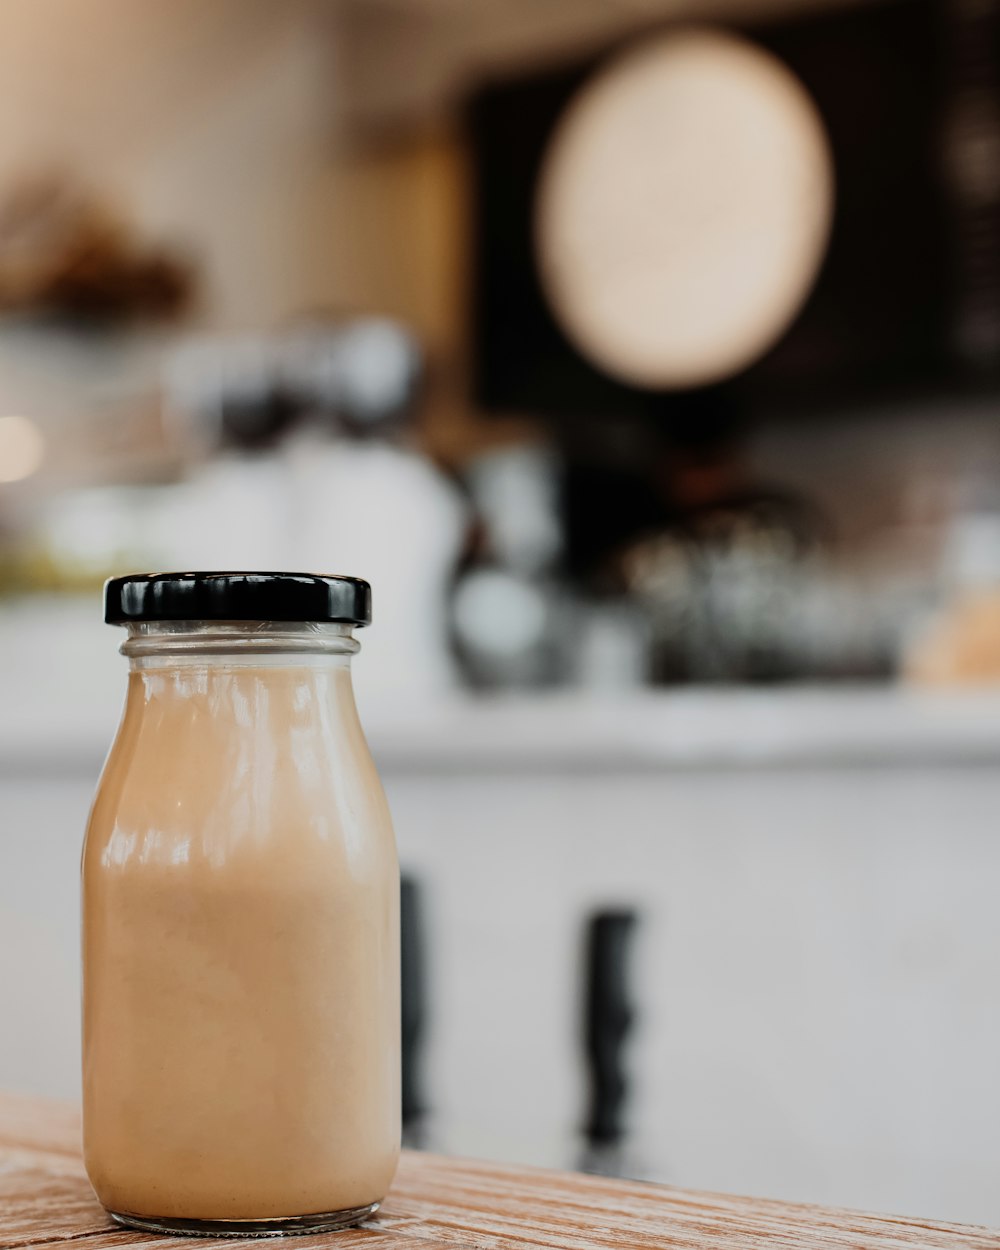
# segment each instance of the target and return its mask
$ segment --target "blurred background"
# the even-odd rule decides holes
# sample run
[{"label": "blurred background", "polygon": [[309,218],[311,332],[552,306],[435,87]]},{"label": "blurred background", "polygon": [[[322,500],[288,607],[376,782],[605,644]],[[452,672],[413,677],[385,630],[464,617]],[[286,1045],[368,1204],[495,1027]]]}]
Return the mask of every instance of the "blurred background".
[{"label": "blurred background", "polygon": [[990,0],[423,0],[6,0],[0,13],[0,1068],[4,1088],[77,1096],[77,858],[89,799],[122,702],[125,667],[99,609],[103,578],[134,570],[242,567],[346,572],[373,581],[376,619],[355,666],[363,716],[391,796],[403,865],[407,1139],[435,1149],[824,1203],[1000,1224],[1000,275],[1000,3]]}]

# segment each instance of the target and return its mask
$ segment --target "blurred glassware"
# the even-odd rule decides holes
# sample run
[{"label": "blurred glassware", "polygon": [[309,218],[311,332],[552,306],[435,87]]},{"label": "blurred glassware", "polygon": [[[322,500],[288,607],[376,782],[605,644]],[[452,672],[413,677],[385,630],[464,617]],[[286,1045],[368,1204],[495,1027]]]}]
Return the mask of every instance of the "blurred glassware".
[{"label": "blurred glassware", "polygon": [[422,373],[422,355],[416,339],[401,323],[382,317],[323,318],[312,316],[274,334],[192,339],[169,356],[164,373],[165,406],[177,438],[196,454],[204,455],[223,446],[254,450],[276,444],[297,425],[317,423],[334,433],[347,433],[361,437],[385,437],[403,428],[411,417]]},{"label": "blurred glassware", "polygon": [[466,468],[465,477],[479,517],[488,535],[487,544],[491,555],[503,566],[528,576],[554,566],[561,556],[563,543],[559,493],[560,462],[553,449],[540,445],[526,445],[500,449],[480,456]]},{"label": "blurred glassware", "polygon": [[451,619],[453,642],[468,683],[483,688],[544,686],[564,681],[570,673],[572,606],[561,572],[562,528],[559,512],[558,459],[550,448],[534,445],[500,449],[478,457],[467,469],[465,478],[477,519],[476,543],[458,572],[452,592]]},{"label": "blurred glassware", "polygon": [[653,639],[653,679],[658,682],[739,682],[884,679],[898,672],[901,643],[912,622],[925,612],[930,593],[925,570],[908,568],[891,545],[862,559],[841,560],[826,539],[821,518],[796,497],[761,494],[699,511],[626,545],[619,556],[621,582],[632,600],[646,613]]},{"label": "blurred glassware", "polygon": [[307,396],[313,406],[330,416],[346,430],[364,436],[389,433],[387,427],[405,422],[411,413],[423,372],[423,360],[417,341],[399,322],[380,317],[355,318],[335,331],[317,322],[311,337],[313,352],[310,367],[305,374]]},{"label": "blurred glassware", "polygon": [[257,450],[275,444],[287,431],[300,410],[285,379],[286,345],[272,336],[256,335],[233,338],[204,337],[191,339],[170,353],[165,361],[163,381],[163,405],[168,428],[183,454],[194,460],[203,459],[224,447]]},{"label": "blurred glassware", "polygon": [[656,680],[775,680],[797,676],[793,642],[797,601],[806,566],[815,549],[816,536],[803,527],[802,516],[778,500],[763,495],[699,510],[681,522],[628,544],[620,555],[620,569],[627,592],[648,611],[654,635],[654,673]]},{"label": "blurred glassware", "polygon": [[453,592],[452,619],[454,637],[466,680],[475,687],[534,687],[558,683],[563,677],[563,644],[565,637],[560,627],[566,617],[556,587],[547,581],[488,564],[466,569],[460,576]]},{"label": "blurred glassware", "polygon": [[633,690],[648,683],[650,676],[651,631],[647,619],[634,602],[608,599],[578,602],[573,682],[588,690],[619,693]]}]

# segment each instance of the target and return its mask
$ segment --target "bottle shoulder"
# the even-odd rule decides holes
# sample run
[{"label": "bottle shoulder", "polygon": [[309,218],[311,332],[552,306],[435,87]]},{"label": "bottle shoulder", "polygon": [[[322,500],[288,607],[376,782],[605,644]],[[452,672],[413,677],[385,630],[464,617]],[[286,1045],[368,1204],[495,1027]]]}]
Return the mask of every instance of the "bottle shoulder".
[{"label": "bottle shoulder", "polygon": [[112,866],[214,864],[256,871],[264,864],[285,875],[299,873],[311,863],[320,872],[332,868],[361,873],[383,861],[395,862],[394,836],[385,795],[351,698],[312,684],[242,680],[179,696],[159,683],[133,683],[124,716],[101,777],[88,828],[83,862]]}]

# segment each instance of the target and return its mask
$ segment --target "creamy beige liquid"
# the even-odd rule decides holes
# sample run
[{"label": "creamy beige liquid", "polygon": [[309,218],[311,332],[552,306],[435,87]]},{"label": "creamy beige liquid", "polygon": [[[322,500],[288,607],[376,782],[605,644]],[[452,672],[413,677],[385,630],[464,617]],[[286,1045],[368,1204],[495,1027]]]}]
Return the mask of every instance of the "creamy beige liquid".
[{"label": "creamy beige liquid", "polygon": [[84,1139],[87,1170],[99,1198],[109,1210],[167,1219],[261,1219],[337,1211],[378,1202],[389,1187],[399,1152],[399,1005],[398,868],[389,811],[356,715],[346,660],[339,657],[281,657],[244,664],[187,660],[131,673],[125,717],[104,772],[88,828],[83,861],[84,1005]]}]

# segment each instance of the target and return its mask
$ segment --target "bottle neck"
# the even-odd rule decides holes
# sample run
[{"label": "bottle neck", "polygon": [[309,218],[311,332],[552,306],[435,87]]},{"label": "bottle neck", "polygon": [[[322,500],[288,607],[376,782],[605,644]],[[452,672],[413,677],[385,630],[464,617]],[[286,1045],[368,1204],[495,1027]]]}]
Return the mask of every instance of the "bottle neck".
[{"label": "bottle neck", "polygon": [[159,621],[129,624],[127,638],[119,650],[129,659],[132,671],[192,664],[207,666],[215,664],[282,667],[291,664],[331,663],[338,667],[349,667],[350,659],[360,648],[350,624],[319,622],[282,622]]}]

